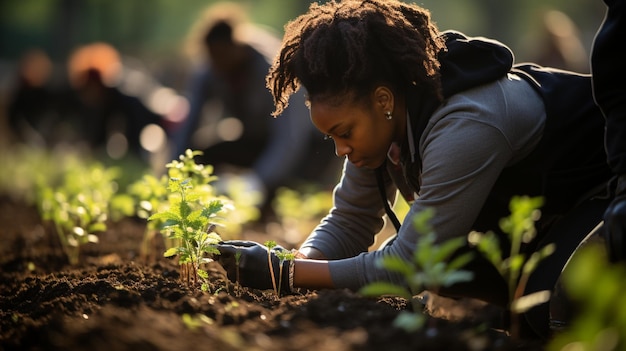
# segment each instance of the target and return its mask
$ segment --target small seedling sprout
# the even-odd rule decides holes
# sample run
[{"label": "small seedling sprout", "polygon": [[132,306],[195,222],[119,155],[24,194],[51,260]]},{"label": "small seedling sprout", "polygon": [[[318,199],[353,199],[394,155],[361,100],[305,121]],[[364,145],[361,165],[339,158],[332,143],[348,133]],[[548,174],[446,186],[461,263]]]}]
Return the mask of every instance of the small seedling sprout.
[{"label": "small seedling sprout", "polygon": [[239,296],[240,292],[240,278],[239,265],[242,254],[242,252],[240,251],[236,251],[234,255],[236,267],[236,285],[237,293]]},{"label": "small seedling sprout", "polygon": [[148,220],[162,220],[164,224],[162,229],[170,236],[179,240],[180,245],[166,250],[163,256],[168,257],[179,255],[179,263],[181,267],[181,277],[188,285],[192,285],[202,280],[202,289],[207,291],[208,287],[207,281],[208,273],[200,268],[201,264],[212,262],[212,256],[220,253],[214,246],[222,240],[219,234],[215,232],[216,225],[214,221],[218,219],[217,214],[222,210],[223,204],[220,199],[214,199],[206,204],[202,200],[203,193],[195,192],[190,178],[184,179],[170,178],[168,190],[179,195],[178,197],[170,197],[171,206],[168,210],[155,213]]},{"label": "small seedling sprout", "polygon": [[297,254],[293,251],[284,249],[279,249],[281,250],[276,250],[275,253],[279,259],[279,275],[278,292],[282,291],[281,290],[282,285],[283,269],[283,265],[285,261],[291,261],[295,259],[295,254]]},{"label": "small seedling sprout", "polygon": [[39,200],[39,210],[44,220],[48,220],[54,223],[62,248],[68,259],[69,263],[74,265],[79,263],[81,247],[88,243],[98,243],[97,233],[105,231],[110,212],[109,203],[117,190],[117,185],[115,181],[119,176],[119,169],[111,167],[108,168],[97,162],[87,163],[77,157],[69,157],[61,162],[60,167],[64,170],[57,184],[41,183],[38,192]]},{"label": "small seedling sprout", "polygon": [[272,249],[277,246],[276,242],[272,240],[267,240],[264,244],[267,248],[268,261],[269,269],[271,277],[273,289],[276,294],[277,296],[278,294],[277,286],[276,284],[274,272],[272,263],[271,254]]}]

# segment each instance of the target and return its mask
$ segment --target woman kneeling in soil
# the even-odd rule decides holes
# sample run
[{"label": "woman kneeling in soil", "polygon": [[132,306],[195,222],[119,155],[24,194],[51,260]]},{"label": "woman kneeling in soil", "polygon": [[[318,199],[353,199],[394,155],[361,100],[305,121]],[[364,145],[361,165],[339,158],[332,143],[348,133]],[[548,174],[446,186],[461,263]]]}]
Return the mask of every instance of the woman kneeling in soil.
[{"label": "woman kneeling in soil", "polygon": [[[440,32],[424,8],[394,0],[347,1],[312,4],[309,11],[287,24],[280,52],[266,79],[275,101],[277,117],[286,107],[289,96],[301,88],[305,89],[312,122],[323,134],[334,141],[337,156],[346,158],[342,177],[334,192],[334,207],[300,247],[290,270],[292,284],[282,284],[286,288],[347,288],[355,291],[371,282],[384,281],[405,285],[402,276],[377,267],[376,262],[381,256],[394,255],[410,261],[419,236],[412,224],[415,215],[428,208],[435,209],[431,223],[440,243],[451,238],[466,237],[471,230],[496,232],[507,248],[507,237],[499,228],[498,221],[508,215],[508,203],[514,195],[543,196],[544,202],[535,240],[523,247],[527,254],[554,241],[556,249],[527,285],[525,293],[552,289],[560,271],[576,246],[600,221],[609,200],[597,198],[611,176],[603,146],[603,117],[592,100],[590,76],[529,65],[515,65],[511,51],[501,43],[483,38],[470,38],[456,31]],[[272,288],[265,246],[248,241],[228,241],[219,245],[221,264],[234,281],[238,262],[240,284],[261,289]],[[463,268],[474,272],[474,280],[438,290],[440,295],[475,298],[506,308],[510,292],[496,268],[477,253],[471,263]],[[378,250],[367,252],[383,225],[397,191],[412,205],[394,240]],[[549,331],[548,303],[532,308],[527,317],[535,334],[545,337]],[[469,244],[457,254],[474,250]]]}]

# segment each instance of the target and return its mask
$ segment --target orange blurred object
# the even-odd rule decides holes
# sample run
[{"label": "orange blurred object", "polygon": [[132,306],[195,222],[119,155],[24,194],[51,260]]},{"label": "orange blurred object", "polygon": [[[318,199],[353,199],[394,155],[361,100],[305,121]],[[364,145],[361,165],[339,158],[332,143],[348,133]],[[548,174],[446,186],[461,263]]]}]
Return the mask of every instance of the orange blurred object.
[{"label": "orange blurred object", "polygon": [[118,51],[109,44],[101,42],[97,42],[80,47],[72,54],[68,63],[68,71],[70,83],[74,88],[79,87],[86,83],[89,73],[94,71],[100,74],[103,83],[108,86],[114,86],[119,78],[121,67],[121,60]]}]

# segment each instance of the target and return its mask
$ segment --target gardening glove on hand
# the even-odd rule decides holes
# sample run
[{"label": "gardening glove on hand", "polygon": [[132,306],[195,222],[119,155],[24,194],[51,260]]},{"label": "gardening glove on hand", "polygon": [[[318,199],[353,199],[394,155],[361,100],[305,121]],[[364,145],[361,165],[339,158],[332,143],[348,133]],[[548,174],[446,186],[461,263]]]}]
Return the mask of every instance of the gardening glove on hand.
[{"label": "gardening glove on hand", "polygon": [[626,261],[626,174],[622,174],[618,179],[617,194],[605,212],[604,216],[605,238],[606,245],[608,252],[610,262]]},{"label": "gardening glove on hand", "polygon": [[[236,282],[244,286],[259,289],[274,289],[272,275],[277,288],[280,293],[291,293],[289,279],[290,261],[285,260],[280,269],[280,260],[275,253],[277,250],[286,250],[281,247],[277,246],[271,249],[258,243],[250,241],[233,240],[221,242],[215,247],[221,252],[216,261],[220,263],[227,273],[229,280]],[[237,254],[240,254],[238,261],[238,277],[237,274]],[[270,271],[270,261],[273,268]]]}]

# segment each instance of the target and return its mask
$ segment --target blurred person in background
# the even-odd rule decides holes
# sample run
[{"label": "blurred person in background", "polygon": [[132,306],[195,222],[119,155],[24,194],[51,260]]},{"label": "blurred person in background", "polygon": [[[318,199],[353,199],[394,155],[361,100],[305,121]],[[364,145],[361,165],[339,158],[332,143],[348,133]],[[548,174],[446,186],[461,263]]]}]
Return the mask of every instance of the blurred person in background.
[{"label": "blurred person in background", "polygon": [[9,92],[7,112],[9,133],[7,133],[9,143],[22,143],[33,146],[44,148],[54,144],[58,135],[58,123],[59,119],[57,105],[58,98],[57,94],[58,88],[53,85],[54,66],[47,53],[40,49],[33,49],[24,53],[19,60],[15,79]]},{"label": "blurred person in background", "polygon": [[284,118],[276,119],[271,116],[274,106],[272,96],[265,86],[265,78],[280,44],[278,37],[268,29],[249,21],[246,8],[234,3],[224,2],[211,5],[194,25],[189,33],[188,52],[193,61],[187,94],[190,104],[189,114],[177,129],[174,138],[174,158],[188,148],[203,151],[203,155],[197,158],[197,162],[214,166],[219,179],[215,185],[227,192],[232,179],[243,180],[244,188],[260,196],[259,205],[263,215],[271,215],[271,202],[279,185],[295,187],[306,184],[314,184],[322,189],[331,189],[340,176],[341,162],[332,156],[332,145],[323,141],[323,137],[308,121],[309,112],[304,103],[303,93],[296,94],[291,98],[293,102],[284,112]]},{"label": "blurred person in background", "polygon": [[581,73],[589,73],[589,63],[588,54],[584,47],[580,36],[580,32],[576,24],[568,15],[561,11],[555,10],[549,10],[544,12],[541,18],[541,38],[532,40],[532,49],[538,51],[535,57],[532,61],[543,66],[563,69]]},{"label": "blurred person in background", "polygon": [[[164,87],[154,80],[147,72],[132,65],[130,58],[123,58],[112,45],[102,42],[94,42],[77,48],[70,56],[67,65],[68,83],[69,87],[65,91],[59,113],[69,126],[64,136],[65,142],[82,147],[97,156],[103,156],[115,159],[129,158],[139,160],[148,164],[154,161],[155,155],[170,155],[167,146],[169,128],[186,113],[187,105],[186,100],[171,89]],[[161,159],[159,165],[164,165],[167,160]]]}]

